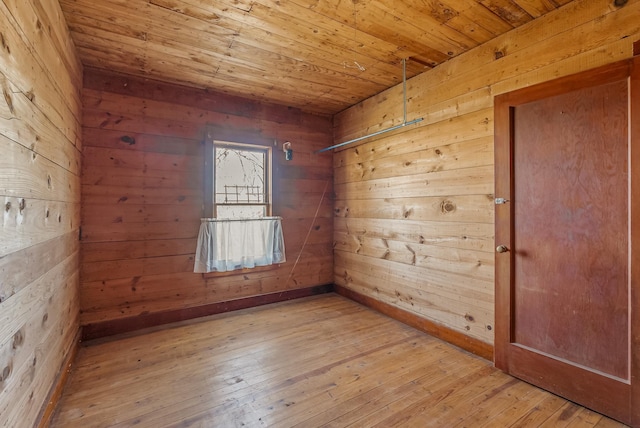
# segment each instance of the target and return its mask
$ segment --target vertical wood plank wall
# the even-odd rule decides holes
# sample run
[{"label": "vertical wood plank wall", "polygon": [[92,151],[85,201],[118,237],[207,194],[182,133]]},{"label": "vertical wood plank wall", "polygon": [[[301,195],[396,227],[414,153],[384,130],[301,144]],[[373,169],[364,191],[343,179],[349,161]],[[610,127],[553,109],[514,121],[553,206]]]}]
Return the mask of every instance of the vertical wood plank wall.
[{"label": "vertical wood plank wall", "polygon": [[[494,301],[494,247],[493,98],[497,94],[631,57],[633,42],[640,38],[640,0],[631,0],[620,9],[610,0],[578,0],[533,22],[497,38],[409,81],[407,85],[408,99],[408,120],[423,117],[424,121],[395,133],[339,151],[334,158],[335,194],[335,284],[407,311],[441,326],[493,345]],[[398,85],[339,114],[333,119],[336,143],[402,123],[402,85]]]},{"label": "vertical wood plank wall", "polygon": [[[253,296],[332,283],[333,276],[332,233],[332,155],[317,155],[312,152],[331,144],[331,119],[280,106],[264,105],[254,101],[95,70],[87,68],[85,75],[83,129],[84,141],[82,187],[82,224],[81,325],[93,326],[144,315],[165,313]],[[251,133],[278,144],[274,148],[274,214],[283,217],[287,262],[272,270],[211,277],[193,273],[194,256],[203,203],[203,138],[208,125],[219,128],[219,137],[242,142]],[[292,141],[293,161],[284,161],[283,141]]]},{"label": "vertical wood plank wall", "polygon": [[81,105],[82,70],[57,1],[5,0],[0,3],[0,85],[2,92],[0,99],[0,194],[2,198],[3,223],[0,233],[0,426],[34,426],[67,357],[75,350],[79,325],[78,318],[79,253],[81,140],[80,114]]}]

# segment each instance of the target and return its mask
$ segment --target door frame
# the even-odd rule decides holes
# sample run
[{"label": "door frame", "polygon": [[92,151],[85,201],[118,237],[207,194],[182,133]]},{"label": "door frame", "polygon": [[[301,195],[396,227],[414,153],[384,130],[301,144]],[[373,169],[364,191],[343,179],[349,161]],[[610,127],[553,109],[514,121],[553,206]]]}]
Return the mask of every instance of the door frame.
[{"label": "door frame", "polygon": [[[633,58],[496,96],[494,105],[495,119],[495,197],[507,200],[495,206],[495,244],[513,248],[513,212],[510,202],[513,195],[513,111],[516,106],[548,97],[628,78],[629,96],[629,176],[631,191],[629,204],[630,216],[630,278],[631,292],[629,299],[631,311],[629,323],[631,351],[630,358],[629,384],[612,381],[606,384],[605,399],[596,401],[588,388],[576,391],[572,380],[579,376],[589,384],[589,374],[566,363],[567,376],[562,379],[555,379],[550,391],[631,425],[640,427],[640,262],[634,263],[640,251],[640,55]],[[541,369],[534,368],[529,363],[532,354],[513,344],[514,328],[513,320],[514,292],[513,251],[495,254],[495,333],[494,362],[496,367],[510,374],[535,384],[543,375],[544,359]],[[628,411],[620,412],[615,410],[623,396],[629,399]]]}]

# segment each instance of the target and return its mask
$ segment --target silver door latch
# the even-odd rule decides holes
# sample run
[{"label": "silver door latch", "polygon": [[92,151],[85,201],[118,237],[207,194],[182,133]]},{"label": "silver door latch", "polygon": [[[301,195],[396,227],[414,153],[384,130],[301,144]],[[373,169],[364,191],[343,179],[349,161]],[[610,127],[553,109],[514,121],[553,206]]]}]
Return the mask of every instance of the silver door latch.
[{"label": "silver door latch", "polygon": [[504,198],[495,198],[495,204],[497,205],[501,204],[505,204],[506,203],[510,201]]}]

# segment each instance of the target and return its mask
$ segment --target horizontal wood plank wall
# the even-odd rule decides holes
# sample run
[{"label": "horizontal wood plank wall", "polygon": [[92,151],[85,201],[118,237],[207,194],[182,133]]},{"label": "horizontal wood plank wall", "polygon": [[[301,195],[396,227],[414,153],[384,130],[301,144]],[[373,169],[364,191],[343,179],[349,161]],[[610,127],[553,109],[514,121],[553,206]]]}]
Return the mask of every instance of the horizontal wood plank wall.
[{"label": "horizontal wood plank wall", "polygon": [[[619,8],[610,0],[579,0],[407,81],[408,104],[407,119],[424,118],[419,124],[340,150],[334,157],[335,193],[335,284],[410,312],[489,344],[493,344],[494,302],[494,246],[493,99],[494,95],[633,56],[633,44],[640,36],[640,1],[634,0]],[[398,85],[339,114],[334,119],[335,143],[344,141],[401,123],[403,115],[402,85]]]},{"label": "horizontal wood plank wall", "polygon": [[[83,127],[84,139],[82,186],[82,226],[81,323],[90,331],[109,331],[109,322],[116,326],[127,318],[135,328],[135,319],[163,319],[161,315],[198,307],[216,307],[215,303],[333,283],[332,222],[332,158],[313,153],[331,143],[331,118],[307,113],[283,106],[261,104],[255,101],[86,68],[85,74]],[[274,269],[243,272],[218,277],[193,273],[194,256],[203,203],[203,137],[211,125],[225,138],[244,142],[247,137],[274,141],[274,215],[282,215],[287,261]],[[286,141],[292,142],[293,160],[285,162],[281,144]]]},{"label": "horizontal wood plank wall", "polygon": [[59,390],[61,376],[76,348],[79,329],[79,250],[78,233],[80,222],[81,107],[82,67],[77,57],[58,3],[54,1],[6,0],[0,2],[0,161],[0,193],[3,203],[3,220],[0,232],[0,427],[24,427],[37,425],[53,391]]}]

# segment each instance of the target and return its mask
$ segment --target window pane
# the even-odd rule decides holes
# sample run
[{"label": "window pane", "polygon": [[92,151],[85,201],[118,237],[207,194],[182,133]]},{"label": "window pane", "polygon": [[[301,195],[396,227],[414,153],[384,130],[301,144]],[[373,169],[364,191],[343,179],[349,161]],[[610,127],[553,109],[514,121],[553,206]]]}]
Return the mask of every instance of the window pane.
[{"label": "window pane", "polygon": [[223,147],[216,147],[215,155],[216,165],[215,179],[216,185],[216,203],[265,203],[265,184],[264,180],[265,166],[265,153],[261,152]]},{"label": "window pane", "polygon": [[265,175],[268,169],[267,160],[268,149],[239,146],[234,146],[230,143],[219,143],[214,145],[215,172],[214,177],[215,188],[214,203],[216,207],[214,215],[219,218],[257,218],[266,216],[268,212],[268,181]]},{"label": "window pane", "polygon": [[266,213],[265,206],[256,206],[236,205],[232,206],[224,205],[217,205],[217,218],[229,218],[233,219],[248,218],[260,218],[265,217]]}]

